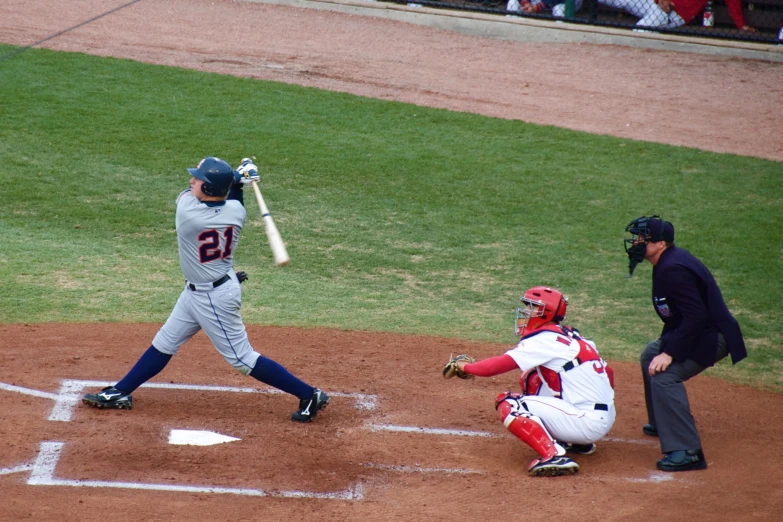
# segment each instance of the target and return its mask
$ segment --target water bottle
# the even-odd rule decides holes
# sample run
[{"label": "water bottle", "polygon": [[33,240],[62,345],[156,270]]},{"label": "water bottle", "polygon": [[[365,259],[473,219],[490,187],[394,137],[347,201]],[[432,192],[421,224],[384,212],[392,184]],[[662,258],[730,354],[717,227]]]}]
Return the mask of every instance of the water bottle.
[{"label": "water bottle", "polygon": [[714,17],[712,7],[712,1],[710,0],[706,3],[703,14],[703,27],[714,27]]}]

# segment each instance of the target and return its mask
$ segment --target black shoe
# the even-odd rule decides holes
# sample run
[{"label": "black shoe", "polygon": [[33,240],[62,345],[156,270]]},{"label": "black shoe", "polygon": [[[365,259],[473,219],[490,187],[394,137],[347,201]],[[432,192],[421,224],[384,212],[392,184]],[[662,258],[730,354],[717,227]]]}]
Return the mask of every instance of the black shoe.
[{"label": "black shoe", "polygon": [[292,413],[292,420],[296,422],[307,423],[312,421],[316,416],[319,411],[328,405],[330,398],[327,394],[318,388],[314,388],[313,395],[309,398],[300,400],[299,411]]},{"label": "black shoe", "polygon": [[654,437],[658,437],[658,431],[656,426],[651,424],[645,424],[643,427],[643,433],[646,435]]},{"label": "black shoe", "polygon": [[679,471],[702,470],[707,468],[707,464],[701,449],[697,450],[679,450],[667,453],[665,457],[657,462],[657,468],[662,471],[673,472]]},{"label": "black shoe", "polygon": [[579,465],[567,456],[555,456],[546,460],[536,459],[532,462],[528,470],[529,476],[558,476],[574,474],[578,473],[579,469]]},{"label": "black shoe", "polygon": [[566,452],[574,453],[578,454],[587,455],[593,454],[597,448],[594,443],[586,444],[579,444],[561,443]]},{"label": "black shoe", "polygon": [[82,402],[87,405],[97,408],[104,409],[132,409],[132,397],[130,393],[123,392],[111,386],[103,388],[98,394],[87,394],[83,396]]}]

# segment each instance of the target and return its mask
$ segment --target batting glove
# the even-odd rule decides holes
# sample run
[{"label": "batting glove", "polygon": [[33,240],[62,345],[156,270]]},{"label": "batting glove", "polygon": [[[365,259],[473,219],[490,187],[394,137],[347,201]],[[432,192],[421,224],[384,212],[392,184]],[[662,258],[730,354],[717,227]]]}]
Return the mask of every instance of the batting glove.
[{"label": "batting glove", "polygon": [[240,183],[247,184],[255,181],[256,182],[260,181],[260,177],[258,173],[258,168],[249,158],[245,158],[237,169],[237,171],[240,175]]}]

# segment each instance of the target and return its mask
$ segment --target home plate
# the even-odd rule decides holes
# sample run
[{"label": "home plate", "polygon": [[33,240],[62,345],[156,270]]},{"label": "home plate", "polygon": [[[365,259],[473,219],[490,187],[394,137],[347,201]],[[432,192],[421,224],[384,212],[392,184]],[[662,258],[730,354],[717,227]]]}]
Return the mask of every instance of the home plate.
[{"label": "home plate", "polygon": [[181,430],[173,429],[170,433],[168,443],[175,445],[184,445],[207,446],[241,440],[241,439],[232,437],[209,431],[187,430]]}]

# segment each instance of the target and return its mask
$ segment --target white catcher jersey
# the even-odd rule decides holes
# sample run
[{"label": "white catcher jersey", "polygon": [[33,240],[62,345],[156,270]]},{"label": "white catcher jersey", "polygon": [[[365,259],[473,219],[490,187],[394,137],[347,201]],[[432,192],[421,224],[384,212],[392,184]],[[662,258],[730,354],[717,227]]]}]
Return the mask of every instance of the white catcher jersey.
[{"label": "white catcher jersey", "polygon": [[[523,371],[534,368],[540,373],[543,381],[555,392],[559,391],[561,399],[581,409],[592,410],[596,403],[601,404],[613,405],[614,395],[606,369],[606,363],[600,357],[593,342],[582,338],[573,332],[556,327],[551,329],[542,329],[529,336],[522,339],[517,346],[506,352],[511,356]],[[580,365],[575,361],[578,357],[584,361]],[[565,370],[566,365],[574,367]]]},{"label": "white catcher jersey", "polygon": [[226,200],[225,204],[211,205],[200,201],[187,189],[177,197],[176,224],[181,269],[186,279],[192,283],[200,284],[213,282],[233,270],[233,254],[246,218],[246,210],[238,200]]}]

